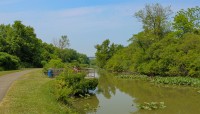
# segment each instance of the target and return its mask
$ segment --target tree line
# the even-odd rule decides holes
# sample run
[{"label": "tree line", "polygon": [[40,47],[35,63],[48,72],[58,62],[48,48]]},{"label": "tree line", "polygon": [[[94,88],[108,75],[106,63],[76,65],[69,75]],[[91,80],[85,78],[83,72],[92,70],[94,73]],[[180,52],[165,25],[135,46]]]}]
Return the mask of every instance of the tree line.
[{"label": "tree line", "polygon": [[52,59],[60,59],[65,63],[75,62],[83,64],[89,64],[89,60],[87,56],[84,54],[78,53],[76,50],[68,48],[69,44],[69,39],[65,35],[60,38],[54,40],[53,44],[49,44],[44,42],[36,36],[35,32],[33,27],[24,25],[21,21],[15,21],[13,25],[9,24],[7,25],[1,24],[0,27],[0,71],[3,70],[10,70],[17,69],[21,67],[23,68],[26,67],[30,68],[31,67],[42,67]]},{"label": "tree line", "polygon": [[143,26],[143,30],[138,33],[133,35],[133,37],[129,39],[130,44],[126,47],[120,46],[122,48],[118,48],[117,44],[115,44],[114,51],[108,51],[112,46],[107,44],[111,41],[107,40],[100,44],[96,45],[96,55],[98,66],[105,69],[116,72],[136,72],[150,76],[183,76],[200,77],[200,14],[200,7],[189,8],[185,10],[182,9],[176,13],[174,17],[170,17],[173,13],[170,7],[164,7],[159,4],[148,4],[142,9],[136,12],[134,16],[141,22]]}]

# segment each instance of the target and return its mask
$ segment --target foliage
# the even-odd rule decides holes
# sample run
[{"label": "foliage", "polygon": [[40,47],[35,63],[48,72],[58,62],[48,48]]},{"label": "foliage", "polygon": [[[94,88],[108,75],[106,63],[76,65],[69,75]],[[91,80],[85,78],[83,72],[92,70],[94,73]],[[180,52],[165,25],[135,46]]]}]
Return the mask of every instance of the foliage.
[{"label": "foliage", "polygon": [[137,106],[141,109],[150,110],[162,109],[166,107],[164,104],[164,102],[153,102],[147,103],[149,102],[144,102],[144,103]]},{"label": "foliage", "polygon": [[101,68],[105,68],[104,67],[109,59],[119,50],[124,47],[122,45],[118,45],[113,43],[110,45],[110,40],[106,39],[108,40],[103,41],[103,43],[101,45],[99,44],[94,47],[97,49],[96,54],[95,52],[96,58],[97,66]]},{"label": "foliage", "polygon": [[151,80],[153,83],[159,84],[163,84],[176,85],[184,85],[196,87],[200,87],[200,80],[198,79],[196,79],[188,77],[164,77],[166,78],[160,77],[156,77]]},{"label": "foliage", "polygon": [[10,54],[2,52],[0,52],[0,71],[3,70],[14,70],[19,68],[20,64],[20,59],[18,57],[10,55]]},{"label": "foliage", "polygon": [[59,57],[58,56],[56,53],[56,49],[58,49],[51,44],[43,43],[42,44],[43,49],[42,47],[41,51],[41,63],[43,66],[44,67],[46,62],[47,64],[51,59],[55,59]]},{"label": "foliage", "polygon": [[61,59],[51,59],[45,66],[43,70],[46,72],[49,68],[64,68],[65,66]]},{"label": "foliage", "polygon": [[15,21],[14,24],[10,25],[11,24],[7,25],[1,24],[0,27],[0,52],[4,52],[14,56],[17,56],[20,60],[20,66],[23,67],[29,67],[27,68],[34,67],[44,67],[46,63],[47,63],[52,59],[61,59],[63,63],[64,62],[69,63],[73,61],[77,61],[82,64],[89,64],[89,60],[87,56],[83,54],[79,53],[72,49],[67,48],[65,48],[69,46],[69,40],[66,35],[62,36],[54,42],[55,46],[52,44],[48,44],[37,38],[33,27],[23,25],[21,21]]},{"label": "foliage", "polygon": [[[197,32],[200,31],[199,24],[199,18],[197,18],[199,14],[199,7],[189,8],[187,11],[183,10],[179,11],[175,17],[173,25],[175,29],[173,31],[163,32],[165,27],[169,17],[170,11],[169,7],[165,8],[158,4],[153,5],[148,5],[142,10],[141,10],[135,14],[137,18],[142,21],[144,30],[135,35],[129,40],[130,44],[126,47],[120,50],[115,52],[112,56],[108,57],[109,50],[108,45],[110,43],[104,41],[101,45],[97,45],[97,50],[96,54],[97,60],[101,65],[97,66],[106,66],[102,68],[112,71],[117,72],[135,72],[146,75],[151,76],[179,76],[200,77],[200,58],[199,60],[200,54],[200,34]],[[181,33],[181,37],[177,35],[177,31],[182,29],[188,29],[187,26],[190,27],[190,31],[186,31]],[[178,21],[179,15],[183,15],[188,21],[189,25],[185,24],[181,18]],[[164,19],[159,21],[159,18]],[[160,33],[157,29],[161,30]]]},{"label": "foliage", "polygon": [[70,44],[69,41],[68,37],[65,35],[63,35],[63,37],[62,35],[60,39],[54,39],[53,42],[54,46],[57,47],[62,50],[66,48],[67,46],[68,48]]},{"label": "foliage", "polygon": [[36,33],[35,35],[34,30],[32,27],[23,25],[21,22],[22,21],[15,21],[13,25],[0,25],[0,44],[3,44],[1,45],[0,46],[0,51],[8,53],[15,56],[19,57],[22,63],[28,63],[27,67],[30,66],[34,66],[38,67],[41,65],[40,60],[41,47],[41,43],[42,41],[37,38],[36,37]]},{"label": "foliage", "polygon": [[89,59],[89,62],[90,66],[95,67],[96,65],[96,59]]},{"label": "foliage", "polygon": [[199,35],[199,31],[198,31],[200,28],[200,7],[196,6],[198,7],[190,8],[189,8],[186,10],[183,9],[178,12],[177,13],[175,17],[174,16],[174,21],[173,26],[176,30],[178,36],[182,36],[184,34],[188,32],[198,32]]},{"label": "foliage", "polygon": [[172,13],[171,9],[169,8],[171,7],[164,7],[161,5],[157,3],[158,4],[153,4],[151,5],[147,4],[144,9],[140,10],[139,11],[135,13],[135,17],[140,21],[143,23],[143,28],[146,32],[150,32],[157,36],[162,37],[165,33],[166,32],[168,31],[167,24],[168,26],[168,20],[167,20]]},{"label": "foliage", "polygon": [[163,77],[157,76],[153,77],[149,77],[145,75],[135,74],[120,74],[116,76],[117,78],[126,79],[132,79],[137,80],[137,79],[151,82],[155,84],[173,85],[177,85],[177,86],[181,85],[188,86],[196,87],[200,87],[200,80],[198,78],[184,77],[180,76],[172,77]]},{"label": "foliage", "polygon": [[55,93],[57,97],[57,99],[65,103],[68,103],[69,101],[69,97],[72,96],[77,96],[84,95],[89,93],[89,90],[94,90],[96,87],[98,83],[98,80],[96,79],[85,79],[86,74],[82,72],[78,72],[78,73],[75,72],[69,68],[66,68],[65,71],[61,75],[57,77],[55,87]]},{"label": "foliage", "polygon": [[[130,49],[132,48],[125,48],[120,50],[115,54],[113,55],[112,59],[108,60],[108,62],[106,64],[105,68],[108,70],[118,72],[128,71],[131,63],[132,62],[130,57],[132,56],[132,52],[134,52]],[[125,53],[127,54],[124,54]]]}]

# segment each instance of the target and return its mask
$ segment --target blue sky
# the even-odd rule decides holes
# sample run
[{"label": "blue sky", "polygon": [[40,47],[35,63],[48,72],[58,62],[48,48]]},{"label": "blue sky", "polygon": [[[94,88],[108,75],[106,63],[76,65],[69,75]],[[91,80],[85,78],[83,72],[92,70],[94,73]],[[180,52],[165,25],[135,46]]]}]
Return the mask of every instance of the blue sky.
[{"label": "blue sky", "polygon": [[96,51],[94,47],[97,44],[99,44],[106,39],[110,39],[110,41],[119,44],[128,45],[127,41],[132,35],[137,33],[142,30],[142,26],[133,16],[135,12],[143,8],[147,4],[155,3],[159,3],[164,6],[171,6],[171,9],[175,12],[181,9],[185,9],[191,7],[200,6],[199,0],[141,0],[83,0],[0,0],[0,24],[12,24],[16,20],[21,20],[23,24],[32,26],[35,30],[37,37],[48,43],[52,43],[54,38],[58,38],[62,35],[67,35],[70,41],[70,47],[76,50],[89,56],[94,56]]}]

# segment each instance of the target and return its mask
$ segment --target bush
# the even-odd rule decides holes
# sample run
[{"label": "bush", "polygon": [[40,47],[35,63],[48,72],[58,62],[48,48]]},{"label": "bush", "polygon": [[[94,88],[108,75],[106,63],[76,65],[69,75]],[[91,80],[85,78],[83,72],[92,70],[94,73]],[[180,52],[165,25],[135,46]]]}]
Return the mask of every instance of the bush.
[{"label": "bush", "polygon": [[14,56],[4,52],[0,52],[0,67],[1,65],[0,70],[15,70],[19,68],[20,64],[20,59],[16,56]]},{"label": "bush", "polygon": [[45,65],[43,71],[46,72],[48,72],[46,71],[50,68],[64,68],[64,64],[61,59],[51,59],[48,63],[44,63]]},{"label": "bush", "polygon": [[85,79],[86,74],[82,72],[76,73],[72,70],[68,68],[66,68],[64,72],[61,75],[57,77],[55,87],[55,92],[57,99],[65,103],[69,102],[69,97],[72,96],[83,96],[89,93],[89,90],[94,90],[98,84],[98,80],[96,79]]}]

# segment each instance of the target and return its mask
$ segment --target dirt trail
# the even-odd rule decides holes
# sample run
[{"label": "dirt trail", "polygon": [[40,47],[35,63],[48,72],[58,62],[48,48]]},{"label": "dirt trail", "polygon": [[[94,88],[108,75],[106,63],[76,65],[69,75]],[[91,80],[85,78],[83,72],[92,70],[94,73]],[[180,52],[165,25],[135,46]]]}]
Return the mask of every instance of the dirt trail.
[{"label": "dirt trail", "polygon": [[5,75],[0,77],[0,102],[1,102],[3,98],[6,94],[9,88],[13,82],[21,76],[22,76],[33,71],[37,70],[39,69],[30,69],[32,70],[27,70],[18,72]]}]

